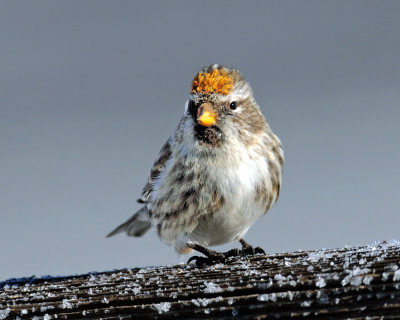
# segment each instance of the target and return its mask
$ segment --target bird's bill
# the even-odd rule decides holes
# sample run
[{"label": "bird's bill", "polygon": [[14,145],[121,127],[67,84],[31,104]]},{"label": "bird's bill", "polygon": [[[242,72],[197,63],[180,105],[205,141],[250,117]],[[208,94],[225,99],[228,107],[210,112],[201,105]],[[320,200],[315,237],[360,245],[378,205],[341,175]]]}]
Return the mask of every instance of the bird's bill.
[{"label": "bird's bill", "polygon": [[209,104],[204,104],[199,107],[197,117],[197,121],[200,125],[208,127],[216,124],[217,122],[217,115],[215,111],[213,110]]}]

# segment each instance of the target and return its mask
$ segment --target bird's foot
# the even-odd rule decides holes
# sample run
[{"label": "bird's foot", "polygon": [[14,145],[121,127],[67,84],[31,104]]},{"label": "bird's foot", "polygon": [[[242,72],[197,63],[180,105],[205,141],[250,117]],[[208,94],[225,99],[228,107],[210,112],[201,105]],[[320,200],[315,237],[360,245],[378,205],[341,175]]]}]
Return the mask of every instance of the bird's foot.
[{"label": "bird's foot", "polygon": [[256,254],[263,254],[265,255],[266,253],[260,246],[254,247],[247,243],[245,240],[241,239],[240,238],[240,242],[242,245],[242,250],[240,251],[242,256],[252,256]]},{"label": "bird's foot", "polygon": [[219,252],[200,246],[196,244],[193,244],[189,246],[191,247],[191,248],[204,254],[207,257],[197,256],[193,256],[188,259],[187,264],[188,264],[193,261],[195,262],[196,266],[208,266],[213,265],[219,263],[225,263],[228,258],[233,257],[240,256],[240,250],[238,249],[232,249],[226,252]]},{"label": "bird's foot", "polygon": [[209,249],[196,244],[190,244],[189,247],[205,255],[205,257],[199,256],[193,256],[188,259],[187,264],[191,263],[193,261],[195,262],[196,266],[200,267],[201,266],[208,266],[213,265],[219,263],[226,263],[227,258],[236,257],[245,257],[252,256],[256,254],[266,254],[264,250],[260,247],[254,247],[249,244],[244,240],[240,238],[240,243],[243,245],[241,250],[235,248],[225,252],[218,252],[214,250]]},{"label": "bird's foot", "polygon": [[219,263],[225,263],[225,257],[223,256],[216,256],[218,255],[214,256],[205,257],[199,256],[193,256],[188,259],[187,264],[189,264],[193,261],[194,261],[196,266],[199,267],[208,266],[213,265]]}]

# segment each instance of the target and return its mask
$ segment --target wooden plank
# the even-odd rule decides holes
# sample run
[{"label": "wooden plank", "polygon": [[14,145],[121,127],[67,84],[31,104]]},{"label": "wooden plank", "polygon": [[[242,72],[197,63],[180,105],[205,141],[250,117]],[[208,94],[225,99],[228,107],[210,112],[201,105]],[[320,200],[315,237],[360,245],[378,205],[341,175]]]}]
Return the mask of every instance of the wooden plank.
[{"label": "wooden plank", "polygon": [[393,241],[366,246],[314,251],[304,251],[230,259],[224,264],[201,268],[183,265],[142,268],[137,268],[67,277],[11,279],[0,283],[0,319],[91,319],[170,319],[178,317],[189,319],[205,319],[209,318],[226,319],[308,319],[312,318],[335,319],[378,319],[400,319],[400,242]]}]

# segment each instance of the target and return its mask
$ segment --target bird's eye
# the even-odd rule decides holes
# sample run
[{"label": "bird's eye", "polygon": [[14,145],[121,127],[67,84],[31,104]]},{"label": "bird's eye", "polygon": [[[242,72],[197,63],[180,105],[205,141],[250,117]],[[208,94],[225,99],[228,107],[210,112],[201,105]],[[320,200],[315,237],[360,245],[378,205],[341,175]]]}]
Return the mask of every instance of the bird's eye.
[{"label": "bird's eye", "polygon": [[236,101],[232,101],[229,106],[230,106],[231,111],[232,110],[235,110],[237,108],[237,104]]}]

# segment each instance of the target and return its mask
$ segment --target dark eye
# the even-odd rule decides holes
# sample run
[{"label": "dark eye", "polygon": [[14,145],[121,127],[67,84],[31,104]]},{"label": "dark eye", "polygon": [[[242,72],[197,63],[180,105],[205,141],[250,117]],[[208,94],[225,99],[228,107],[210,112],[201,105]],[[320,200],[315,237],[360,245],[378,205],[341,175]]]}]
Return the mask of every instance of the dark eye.
[{"label": "dark eye", "polygon": [[237,108],[237,104],[236,101],[232,101],[230,104],[230,108],[231,110],[235,110]]}]

